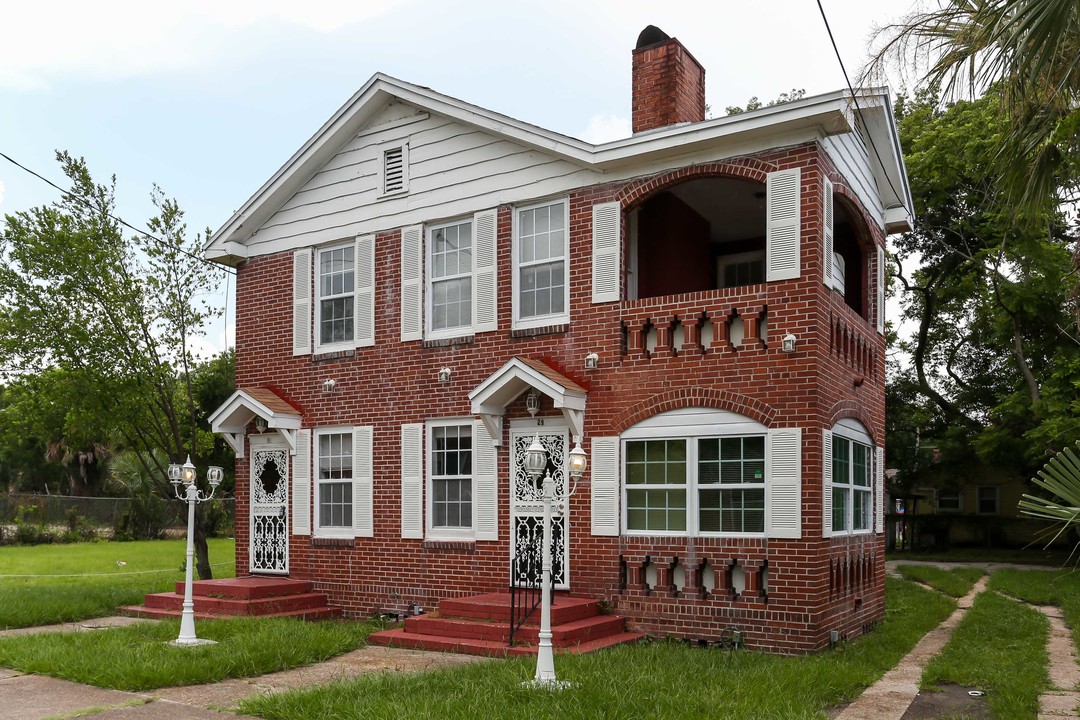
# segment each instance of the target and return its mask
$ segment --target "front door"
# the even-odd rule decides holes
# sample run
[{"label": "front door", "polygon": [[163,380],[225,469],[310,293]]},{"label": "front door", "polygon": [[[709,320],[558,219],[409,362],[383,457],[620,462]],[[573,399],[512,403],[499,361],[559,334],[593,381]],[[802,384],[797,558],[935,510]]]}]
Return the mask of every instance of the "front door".
[{"label": "front door", "polygon": [[249,567],[251,573],[272,574],[288,574],[288,542],[289,452],[285,447],[273,445],[252,447],[251,458],[250,526]]},{"label": "front door", "polygon": [[[548,469],[555,482],[555,497],[564,497],[567,490],[565,467],[567,458],[568,434],[567,429],[539,425],[511,430],[510,441],[512,450],[510,507],[511,517],[511,583],[516,586],[538,586],[541,576],[541,563],[543,526],[542,477],[534,482],[524,468],[525,453],[536,435],[548,453]],[[555,589],[569,589],[569,564],[568,560],[569,528],[562,506],[555,502],[552,515],[552,572]],[[544,422],[539,419],[530,422]]]}]

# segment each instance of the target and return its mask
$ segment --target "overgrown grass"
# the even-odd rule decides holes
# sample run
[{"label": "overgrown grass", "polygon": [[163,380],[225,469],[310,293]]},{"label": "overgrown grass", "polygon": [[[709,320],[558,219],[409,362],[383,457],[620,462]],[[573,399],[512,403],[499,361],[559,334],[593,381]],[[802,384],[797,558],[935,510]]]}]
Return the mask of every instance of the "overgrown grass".
[{"label": "overgrown grass", "polygon": [[930,629],[947,617],[954,607],[953,601],[913,584],[891,578],[887,580],[887,612],[885,621],[867,636],[835,650],[804,657],[780,657],[748,652],[691,648],[676,642],[660,642],[616,648],[583,656],[561,655],[555,659],[560,679],[574,683],[570,689],[556,693],[525,689],[521,682],[532,678],[536,660],[527,659],[472,665],[409,676],[383,673],[318,688],[244,700],[241,712],[282,720],[345,720],[351,718],[433,718],[483,717],[487,720],[502,718],[637,718],[676,717],[775,718],[785,720],[822,717],[825,708],[849,701],[896,663]]},{"label": "overgrown grass", "polygon": [[1048,549],[1033,546],[1025,548],[998,548],[968,547],[954,548],[944,551],[931,552],[925,551],[891,551],[886,554],[886,559],[898,561],[974,562],[1009,563],[1060,566],[1068,560],[1069,549],[1054,548]]},{"label": "overgrown grass", "polygon": [[925,584],[945,594],[958,598],[965,596],[984,573],[983,569],[978,567],[960,567],[949,570],[945,570],[934,566],[920,565],[899,565],[896,569],[904,578]]},{"label": "overgrown grass", "polygon": [[990,578],[989,587],[1030,603],[1038,605],[1053,605],[1061,608],[1067,625],[1071,629],[1075,642],[1080,644],[1080,570],[1069,569],[1052,572],[1044,571],[1027,571],[1012,569],[1003,569],[994,573]]},{"label": "overgrown grass", "polygon": [[0,639],[0,665],[31,673],[41,674],[111,689],[134,691],[170,686],[208,683],[230,678],[255,676],[317,662],[359,647],[374,628],[372,623],[326,622],[306,623],[293,619],[271,618],[239,618],[223,620],[204,620],[196,623],[199,638],[216,640],[219,644],[194,647],[175,647],[168,643],[177,636],[178,623],[150,623],[120,628],[83,632],[24,635]]},{"label": "overgrown grass", "polygon": [[996,717],[1014,720],[1035,719],[1038,713],[1040,692],[1048,686],[1046,644],[1049,624],[1040,612],[993,592],[981,593],[940,654],[931,660],[922,676],[921,687],[928,690],[939,684],[950,683],[976,688],[986,692],[988,706]]},{"label": "overgrown grass", "polygon": [[[144,594],[171,590],[185,576],[181,568],[185,560],[186,540],[163,540],[136,542],[114,542],[18,547],[4,547],[0,553],[0,628],[5,629],[75,621],[113,614],[119,605],[141,604]],[[215,577],[234,577],[235,541],[230,539],[210,539],[209,554]]]}]

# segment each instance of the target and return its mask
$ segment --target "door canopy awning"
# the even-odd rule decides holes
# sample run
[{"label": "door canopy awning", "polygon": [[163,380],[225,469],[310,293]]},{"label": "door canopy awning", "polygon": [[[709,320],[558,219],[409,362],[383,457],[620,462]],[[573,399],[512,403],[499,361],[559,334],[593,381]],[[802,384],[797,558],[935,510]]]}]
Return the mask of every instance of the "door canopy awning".
[{"label": "door canopy awning", "polygon": [[209,418],[212,431],[221,434],[229,445],[234,449],[237,457],[244,457],[244,435],[249,424],[258,417],[265,422],[267,429],[278,431],[288,444],[291,452],[295,454],[295,431],[301,427],[301,412],[269,388],[239,388]]},{"label": "door canopy awning", "polygon": [[473,413],[479,415],[495,444],[500,446],[502,435],[502,420],[506,407],[525,391],[534,389],[550,398],[556,409],[561,409],[576,443],[582,437],[587,390],[540,360],[518,357],[514,357],[469,393]]}]

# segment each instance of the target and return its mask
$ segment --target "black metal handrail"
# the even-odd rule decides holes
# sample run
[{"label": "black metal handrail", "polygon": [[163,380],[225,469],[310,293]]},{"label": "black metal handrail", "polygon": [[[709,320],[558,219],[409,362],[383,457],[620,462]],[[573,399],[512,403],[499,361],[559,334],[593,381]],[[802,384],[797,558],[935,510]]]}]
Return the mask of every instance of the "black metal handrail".
[{"label": "black metal handrail", "polygon": [[[542,572],[536,571],[534,558],[526,557],[522,563],[522,558],[516,558],[512,560],[510,591],[510,610],[509,645],[513,646],[516,633],[540,605],[542,597]],[[549,575],[549,584],[553,578]]]}]

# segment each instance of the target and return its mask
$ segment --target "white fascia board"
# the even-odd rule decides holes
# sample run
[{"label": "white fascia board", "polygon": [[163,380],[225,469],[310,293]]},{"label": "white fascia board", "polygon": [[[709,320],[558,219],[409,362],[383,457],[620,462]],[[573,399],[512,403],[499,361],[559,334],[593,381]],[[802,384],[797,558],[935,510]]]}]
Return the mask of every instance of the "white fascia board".
[{"label": "white fascia board", "polygon": [[506,406],[525,390],[531,386],[551,398],[556,408],[568,408],[574,410],[585,410],[585,394],[564,387],[516,358],[512,358],[506,364],[468,394],[474,414],[489,414]]},{"label": "white fascia board", "polygon": [[884,209],[886,230],[889,234],[913,229],[913,204],[897,125],[890,97],[886,88],[875,88],[862,91],[859,96],[862,122],[872,140],[872,145],[868,148],[871,163]]},{"label": "white fascia board", "polygon": [[255,415],[267,420],[268,427],[284,429],[298,429],[301,425],[301,418],[299,414],[277,413],[239,388],[217,409],[212,414],[208,419],[212,432],[221,433],[242,431]]}]

